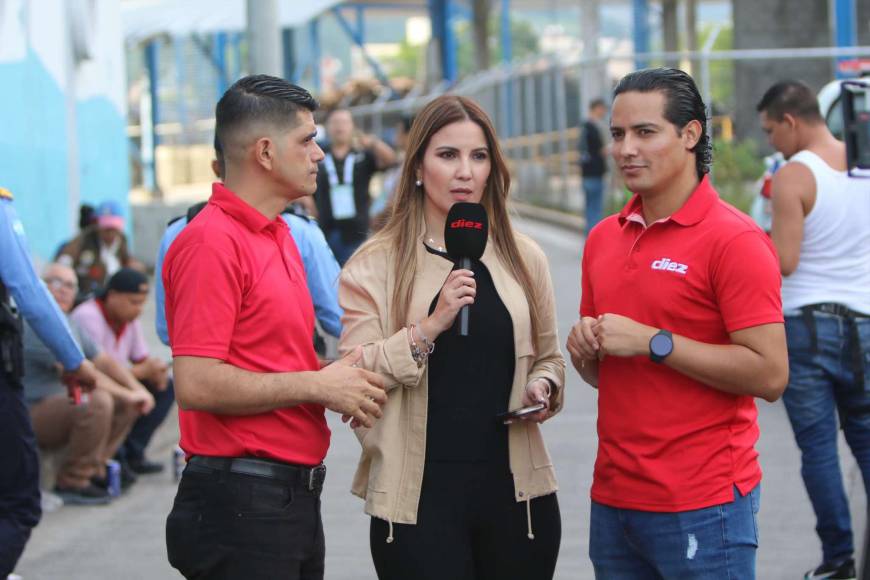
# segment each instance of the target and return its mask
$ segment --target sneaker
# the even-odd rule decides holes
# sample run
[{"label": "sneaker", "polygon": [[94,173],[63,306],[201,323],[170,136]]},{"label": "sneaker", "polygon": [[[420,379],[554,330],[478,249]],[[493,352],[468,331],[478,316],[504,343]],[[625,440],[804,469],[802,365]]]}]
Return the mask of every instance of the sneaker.
[{"label": "sneaker", "polygon": [[59,510],[64,504],[63,500],[56,494],[50,491],[45,490],[41,490],[41,508],[44,513],[50,513]]},{"label": "sneaker", "polygon": [[849,559],[843,562],[831,563],[822,564],[815,569],[807,572],[804,577],[805,580],[823,579],[834,580],[856,580],[856,571],[854,559]]},{"label": "sneaker", "polygon": [[111,502],[111,498],[105,488],[99,487],[91,483],[81,488],[68,488],[56,486],[53,492],[63,500],[64,505],[104,505]]},{"label": "sneaker", "polygon": [[150,461],[144,458],[136,460],[129,460],[128,463],[129,469],[138,475],[147,475],[161,473],[164,469],[164,464]]}]

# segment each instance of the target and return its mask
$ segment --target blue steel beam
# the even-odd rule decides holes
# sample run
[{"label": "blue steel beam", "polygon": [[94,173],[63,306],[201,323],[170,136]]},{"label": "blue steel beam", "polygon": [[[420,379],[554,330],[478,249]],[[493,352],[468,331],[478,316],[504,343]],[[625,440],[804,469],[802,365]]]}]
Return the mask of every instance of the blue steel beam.
[{"label": "blue steel beam", "polygon": [[[855,0],[834,0],[834,32],[835,42],[837,47],[852,47],[857,45],[856,4]],[[842,78],[851,74],[840,71],[839,67],[836,67],[838,77]],[[848,60],[841,58],[836,61]]]},{"label": "blue steel beam", "polygon": [[214,35],[213,56],[213,61],[217,74],[216,90],[219,99],[228,88],[226,60],[227,40],[227,34],[223,32],[219,32]]},{"label": "blue steel beam", "polygon": [[384,87],[390,87],[389,79],[380,65],[368,52],[365,47],[362,31],[363,26],[363,22],[361,18],[361,13],[357,13],[358,23],[358,31],[354,29],[338,8],[333,8],[332,12],[336,20],[356,45],[360,48],[363,55],[367,62],[372,68],[376,76]]},{"label": "blue steel beam", "polygon": [[322,87],[321,82],[321,73],[320,68],[321,54],[321,50],[319,34],[319,18],[315,17],[309,22],[309,40],[311,56],[312,83],[316,92],[319,93]]},{"label": "blue steel beam", "polygon": [[[648,53],[650,49],[649,8],[648,0],[633,0],[633,30],[634,50],[635,54],[644,53]],[[648,61],[644,58],[636,58],[635,63],[636,68],[640,69],[648,67]]]},{"label": "blue steel beam", "polygon": [[439,46],[439,53],[442,71],[442,78],[452,83],[457,79],[456,41],[451,22],[453,14],[453,8],[451,0],[429,0],[430,19],[433,37],[437,39]]},{"label": "blue steel beam", "polygon": [[145,62],[148,74],[149,84],[149,92],[151,104],[150,117],[150,151],[142,151],[146,187],[153,191],[157,191],[156,148],[158,144],[158,135],[156,129],[159,122],[159,91],[158,87],[159,81],[159,40],[152,40],[145,46]]}]

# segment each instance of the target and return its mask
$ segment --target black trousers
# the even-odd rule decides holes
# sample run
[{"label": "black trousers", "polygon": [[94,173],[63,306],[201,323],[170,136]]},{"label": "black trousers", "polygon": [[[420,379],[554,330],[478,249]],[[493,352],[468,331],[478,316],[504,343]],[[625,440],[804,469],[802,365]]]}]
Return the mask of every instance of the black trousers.
[{"label": "black trousers", "polygon": [[426,462],[417,525],[393,524],[393,543],[387,543],[388,522],[372,517],[370,529],[371,550],[379,580],[549,580],[553,577],[561,539],[561,520],[556,494],[533,499],[529,505],[534,539],[528,537],[527,504],[515,502],[512,476],[503,469],[488,465]]},{"label": "black trousers", "polygon": [[23,392],[20,382],[10,380],[0,372],[0,578],[4,579],[12,573],[30,535],[31,529],[37,525],[41,516],[39,481],[39,463],[37,447],[28,412],[23,399]]},{"label": "black trousers", "polygon": [[310,491],[301,482],[293,485],[274,479],[219,470],[189,464],[185,467],[172,510],[167,519],[166,535],[169,563],[189,579],[233,580],[323,580],[325,546],[320,510],[320,491]]},{"label": "black trousers", "polygon": [[139,461],[144,459],[144,452],[154,434],[166,418],[170,411],[175,400],[174,384],[171,378],[167,388],[163,392],[155,390],[151,384],[146,382],[145,385],[155,398],[155,407],[146,415],[139,417],[133,425],[129,434],[117,452],[117,459],[124,461]]}]

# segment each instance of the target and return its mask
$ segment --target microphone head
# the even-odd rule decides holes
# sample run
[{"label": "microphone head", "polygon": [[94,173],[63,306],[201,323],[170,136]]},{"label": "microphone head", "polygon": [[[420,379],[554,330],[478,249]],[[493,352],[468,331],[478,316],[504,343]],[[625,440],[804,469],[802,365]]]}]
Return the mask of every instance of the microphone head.
[{"label": "microphone head", "polygon": [[480,203],[457,202],[450,208],[445,225],[445,244],[448,255],[453,259],[464,258],[479,259],[484,252],[487,243],[488,233],[488,219],[485,209]]}]

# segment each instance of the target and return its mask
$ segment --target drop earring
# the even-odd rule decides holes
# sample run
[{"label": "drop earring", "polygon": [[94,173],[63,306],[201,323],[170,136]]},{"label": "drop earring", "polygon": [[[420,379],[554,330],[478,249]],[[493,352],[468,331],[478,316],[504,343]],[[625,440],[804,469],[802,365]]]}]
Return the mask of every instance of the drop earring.
[{"label": "drop earring", "polygon": [[418,179],[415,181],[415,185],[418,187],[421,187],[422,185],[422,180]]}]

